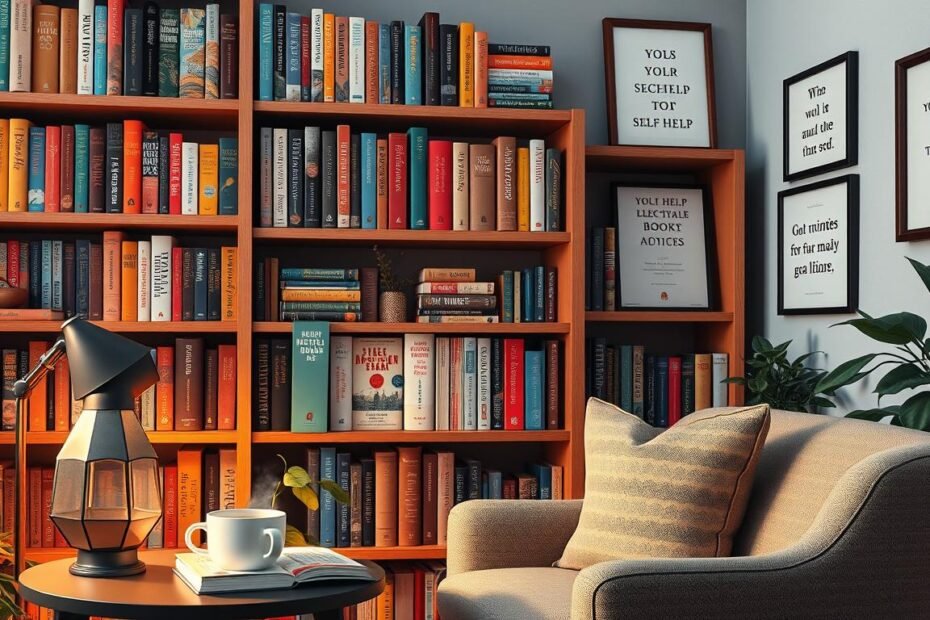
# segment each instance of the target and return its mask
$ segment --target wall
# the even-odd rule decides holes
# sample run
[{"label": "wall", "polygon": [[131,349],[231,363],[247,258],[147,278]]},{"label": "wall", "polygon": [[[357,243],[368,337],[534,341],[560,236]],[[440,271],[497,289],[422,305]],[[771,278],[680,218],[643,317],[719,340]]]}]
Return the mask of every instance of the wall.
[{"label": "wall", "polygon": [[418,21],[426,8],[439,12],[443,23],[455,23],[466,20],[475,22],[477,28],[487,30],[490,42],[520,42],[552,45],[555,71],[555,105],[560,108],[577,107],[586,109],[587,141],[591,144],[606,144],[607,126],[601,19],[605,17],[620,17],[707,22],[714,24],[715,72],[719,144],[727,148],[743,148],[745,141],[745,49],[746,0],[628,0],[621,4],[608,0],[571,0],[543,3],[538,0],[435,0],[425,3],[421,0],[394,0],[382,2],[367,0],[346,0],[307,3],[290,0],[289,5],[304,12],[309,6],[319,6],[342,15],[357,15],[376,20],[403,19],[409,23]]},{"label": "wall", "polygon": [[[873,343],[850,327],[829,327],[851,315],[779,317],[777,313],[777,192],[789,186],[782,182],[782,79],[849,50],[859,50],[859,166],[823,176],[828,177],[850,172],[860,173],[860,308],[874,315],[906,310],[930,317],[930,297],[903,257],[907,256],[930,263],[930,241],[897,244],[894,239],[894,60],[930,46],[926,25],[927,0],[747,0],[748,120],[748,179],[747,210],[750,218],[748,241],[748,333],[764,333],[776,342],[793,339],[795,355],[814,349],[827,351],[826,367],[832,368],[848,359],[877,349]],[[847,392],[848,406],[874,406],[875,400],[869,389],[859,388]],[[799,185],[820,177],[790,184]]]}]

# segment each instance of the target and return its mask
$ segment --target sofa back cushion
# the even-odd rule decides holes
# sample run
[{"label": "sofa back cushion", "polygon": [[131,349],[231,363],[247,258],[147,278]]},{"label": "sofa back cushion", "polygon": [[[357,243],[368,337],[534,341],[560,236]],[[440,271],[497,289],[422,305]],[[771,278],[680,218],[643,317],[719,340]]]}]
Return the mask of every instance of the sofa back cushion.
[{"label": "sofa back cushion", "polygon": [[669,430],[653,428],[637,417],[602,401],[592,398],[588,403],[585,422],[585,456],[586,468],[585,497],[578,525],[557,565],[562,568],[580,569],[602,561],[648,557],[713,557],[730,555],[733,536],[741,522],[749,495],[756,465],[769,425],[769,407],[764,405],[738,409],[709,409],[687,416]]}]

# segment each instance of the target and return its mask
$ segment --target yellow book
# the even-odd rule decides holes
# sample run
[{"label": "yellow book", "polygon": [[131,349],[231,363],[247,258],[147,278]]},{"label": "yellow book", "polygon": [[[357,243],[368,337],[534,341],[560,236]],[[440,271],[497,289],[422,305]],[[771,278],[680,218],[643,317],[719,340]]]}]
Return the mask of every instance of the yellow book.
[{"label": "yellow book", "polygon": [[221,248],[221,297],[222,301],[221,320],[226,321],[233,321],[237,320],[237,285],[238,281],[237,266],[237,248],[225,246]]},{"label": "yellow book", "polygon": [[343,302],[360,302],[360,290],[304,289],[285,289],[281,291],[281,301],[320,301]]},{"label": "yellow book", "polygon": [[474,24],[469,22],[461,22],[459,26],[459,103],[460,107],[474,107],[475,82],[474,67]]},{"label": "yellow book", "polygon": [[120,320],[125,321],[138,321],[138,241],[121,241],[121,285],[120,289],[121,299],[121,311]]},{"label": "yellow book", "polygon": [[324,13],[323,24],[323,102],[335,102],[335,97],[335,18],[333,13]]},{"label": "yellow book", "polygon": [[530,231],[529,187],[529,148],[522,147],[517,149],[517,201],[518,231]]},{"label": "yellow book", "polygon": [[219,149],[218,144],[200,144],[198,160],[199,164],[199,197],[198,214],[203,215],[218,215],[218,187]]},{"label": "yellow book", "polygon": [[9,190],[9,157],[10,123],[8,119],[0,119],[0,212],[4,212],[9,210],[8,204]]},{"label": "yellow book", "polygon": [[27,120],[14,118],[9,121],[9,161],[7,210],[13,212],[24,212],[28,210],[28,136],[31,123]]}]

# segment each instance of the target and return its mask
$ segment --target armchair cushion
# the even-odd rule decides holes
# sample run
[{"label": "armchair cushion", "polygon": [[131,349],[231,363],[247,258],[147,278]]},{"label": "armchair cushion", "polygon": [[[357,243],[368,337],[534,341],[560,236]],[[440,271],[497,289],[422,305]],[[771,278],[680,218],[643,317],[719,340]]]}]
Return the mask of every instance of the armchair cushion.
[{"label": "armchair cushion", "polygon": [[740,524],[747,504],[755,469],[770,422],[769,406],[705,410],[686,417],[668,430],[655,429],[635,416],[603,401],[592,399],[588,402],[585,424],[586,488],[579,523],[556,566],[579,570],[596,563],[613,560],[655,557],[675,558],[729,556],[734,534]]},{"label": "armchair cushion", "polygon": [[441,617],[457,620],[527,619],[550,620],[566,620],[570,617],[573,582],[578,575],[577,571],[548,567],[529,567],[478,570],[454,575],[442,581],[439,588],[439,612]]}]

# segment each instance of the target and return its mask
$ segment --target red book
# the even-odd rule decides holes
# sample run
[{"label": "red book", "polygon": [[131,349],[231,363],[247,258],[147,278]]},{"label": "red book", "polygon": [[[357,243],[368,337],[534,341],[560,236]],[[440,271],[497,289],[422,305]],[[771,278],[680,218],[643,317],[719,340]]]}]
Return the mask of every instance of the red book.
[{"label": "red book", "polygon": [[69,125],[61,127],[61,181],[60,185],[61,191],[60,203],[62,212],[74,212],[74,204],[75,140],[74,126]]},{"label": "red book", "polygon": [[429,219],[429,229],[434,230],[452,230],[452,173],[451,169],[452,149],[452,142],[447,140],[430,140],[428,144],[428,167],[429,201],[428,205]]},{"label": "red book", "polygon": [[159,195],[158,152],[159,138],[157,132],[144,130],[142,146],[143,150],[141,159],[142,167],[141,188],[142,194],[141,212],[148,214],[158,214]]},{"label": "red book", "polygon": [[522,338],[504,340],[504,414],[505,430],[524,430],[524,342]]},{"label": "red book", "polygon": [[350,228],[350,211],[351,207],[350,198],[351,158],[351,134],[349,125],[337,125],[336,131],[337,165],[336,203],[337,209],[337,228]]},{"label": "red book", "polygon": [[668,359],[668,427],[672,426],[681,419],[682,406],[681,401],[681,382],[682,360],[681,356],[670,356]]},{"label": "red book", "polygon": [[517,499],[516,486],[516,480],[512,477],[506,477],[502,482],[502,499]]},{"label": "red book", "polygon": [[142,122],[137,120],[124,120],[123,143],[123,213],[140,213],[142,201],[142,150],[143,128]]},{"label": "red book", "polygon": [[235,345],[222,345],[218,345],[219,365],[218,404],[218,430],[234,430],[236,415],[236,383],[237,353]]},{"label": "red book", "polygon": [[169,136],[169,214],[176,215],[181,215],[181,183],[182,161],[182,149],[183,135],[180,133],[172,132]]},{"label": "red book", "polygon": [[388,229],[407,229],[407,137],[405,133],[390,133],[388,137]]},{"label": "red book", "polygon": [[21,285],[19,283],[20,259],[20,242],[17,240],[10,240],[7,242],[8,262],[8,271],[7,280],[12,287],[17,288]]},{"label": "red book", "polygon": [[156,362],[159,378],[156,384],[156,431],[174,430],[174,348],[170,346],[157,346],[156,351]]},{"label": "red book", "polygon": [[172,321],[181,321],[183,308],[182,299],[182,282],[183,248],[179,247],[172,247],[172,278],[171,291],[172,313]]},{"label": "red book", "polygon": [[62,357],[55,367],[54,372],[54,413],[55,431],[62,431],[66,432],[70,429],[71,401],[70,374],[67,357]]},{"label": "red book", "polygon": [[163,500],[164,530],[164,537],[163,544],[164,548],[170,549],[177,548],[178,544],[177,497],[178,479],[177,464],[173,463],[165,466],[164,479],[164,496]]},{"label": "red book", "polygon": [[552,58],[549,56],[529,56],[507,55],[489,55],[487,65],[489,69],[507,69],[530,70],[545,70],[547,71],[552,69]]},{"label": "red book", "polygon": [[419,565],[413,566],[414,574],[414,620],[425,620],[425,572],[423,567]]},{"label": "red book", "polygon": [[301,86],[301,100],[308,100],[303,96],[310,93],[311,83],[311,73],[310,50],[311,43],[310,22],[309,16],[301,16],[300,23],[300,34],[301,38],[300,45],[300,64]]},{"label": "red book", "polygon": [[379,93],[379,26],[378,22],[371,20],[366,20],[365,25],[365,102],[369,104],[376,104],[380,102]]},{"label": "red book", "polygon": [[41,490],[42,512],[41,516],[42,530],[42,535],[41,546],[44,548],[53,548],[55,545],[55,528],[50,518],[54,473],[54,469],[50,467],[43,467],[41,470]]},{"label": "red book", "polygon": [[60,198],[61,166],[61,126],[46,126],[45,194],[45,212],[57,212],[61,211]]}]

